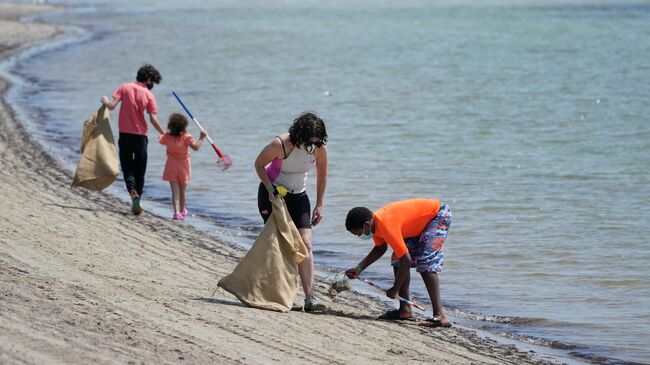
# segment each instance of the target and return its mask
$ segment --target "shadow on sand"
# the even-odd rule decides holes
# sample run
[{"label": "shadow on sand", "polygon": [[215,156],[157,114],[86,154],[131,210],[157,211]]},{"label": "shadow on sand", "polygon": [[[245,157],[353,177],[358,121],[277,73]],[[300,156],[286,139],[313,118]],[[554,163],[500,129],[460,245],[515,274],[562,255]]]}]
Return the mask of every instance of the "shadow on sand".
[{"label": "shadow on sand", "polygon": [[217,304],[228,305],[233,306],[246,307],[245,305],[238,301],[231,301],[219,299],[203,297],[197,297],[192,299],[194,299],[194,300],[212,304]]},{"label": "shadow on sand", "polygon": [[49,203],[43,205],[48,206],[53,206],[58,207],[64,209],[72,209],[88,211],[102,211],[109,212],[117,214],[126,215],[131,215],[131,212],[126,210],[127,209],[104,209],[95,207],[91,208],[78,206],[72,206],[57,204]]},{"label": "shadow on sand", "polygon": [[[339,310],[333,310],[329,309],[323,312],[305,313],[312,315],[325,315],[341,317],[360,320],[381,320],[376,316],[356,314]],[[218,304],[234,306],[243,307],[247,306],[238,301],[234,301],[219,299],[204,297],[195,297],[194,300],[212,304]]]}]

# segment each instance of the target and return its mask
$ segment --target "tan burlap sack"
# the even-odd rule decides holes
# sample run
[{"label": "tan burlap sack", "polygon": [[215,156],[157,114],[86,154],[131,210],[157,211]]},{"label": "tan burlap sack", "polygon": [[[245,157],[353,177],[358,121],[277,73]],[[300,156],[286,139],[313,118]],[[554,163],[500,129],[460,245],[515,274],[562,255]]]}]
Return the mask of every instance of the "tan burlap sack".
[{"label": "tan burlap sack", "polygon": [[291,309],[298,287],[299,274],[297,265],[307,257],[307,249],[301,237],[286,208],[286,204],[282,198],[277,198],[272,202],[273,211],[263,230],[249,251],[231,274],[221,279],[218,285],[234,295],[243,303],[251,307],[286,312]]},{"label": "tan burlap sack", "polygon": [[109,118],[109,110],[103,105],[97,113],[92,115],[85,121],[81,143],[81,159],[76,170],[72,186],[78,186],[95,191],[100,191],[111,185],[116,179],[119,173],[119,164],[112,132],[110,127]]}]

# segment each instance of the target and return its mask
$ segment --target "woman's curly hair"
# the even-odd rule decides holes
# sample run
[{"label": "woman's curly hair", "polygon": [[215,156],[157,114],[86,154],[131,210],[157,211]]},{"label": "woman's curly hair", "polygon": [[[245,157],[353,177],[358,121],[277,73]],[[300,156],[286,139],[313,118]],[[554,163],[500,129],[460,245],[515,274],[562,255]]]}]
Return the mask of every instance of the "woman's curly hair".
[{"label": "woman's curly hair", "polygon": [[[313,153],[315,148],[319,148],[326,144],[328,138],[324,122],[315,113],[309,112],[305,112],[295,119],[292,125],[289,129],[289,137],[292,144],[298,147],[302,147],[310,153]],[[310,141],[314,137],[318,138],[318,141],[314,143]]]},{"label": "woman's curly hair", "polygon": [[176,137],[180,136],[185,133],[188,125],[188,120],[184,115],[177,113],[172,113],[169,117],[168,126],[169,134]]}]

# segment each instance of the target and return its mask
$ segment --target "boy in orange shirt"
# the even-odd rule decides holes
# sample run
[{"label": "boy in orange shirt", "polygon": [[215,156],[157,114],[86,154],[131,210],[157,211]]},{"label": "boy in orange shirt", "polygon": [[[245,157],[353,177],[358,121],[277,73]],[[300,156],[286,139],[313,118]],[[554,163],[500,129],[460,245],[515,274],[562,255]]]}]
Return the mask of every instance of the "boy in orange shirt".
[{"label": "boy in orange shirt", "polygon": [[[349,211],[346,220],[346,229],[361,239],[368,240],[372,238],[375,245],[368,255],[353,268],[348,269],[345,273],[350,278],[357,278],[365,269],[384,255],[389,245],[394,250],[391,259],[395,277],[394,285],[385,292],[388,297],[394,299],[399,295],[403,298],[409,298],[410,268],[415,267],[422,277],[433,305],[433,318],[425,320],[421,325],[433,327],[451,327],[450,323],[444,314],[440,296],[439,279],[437,273],[442,271],[444,255],[443,250],[452,216],[449,207],[437,200],[419,198],[393,202],[374,212],[364,207],[356,207]],[[400,301],[399,309],[387,312],[379,318],[388,319],[413,320],[414,316],[410,305]]]}]

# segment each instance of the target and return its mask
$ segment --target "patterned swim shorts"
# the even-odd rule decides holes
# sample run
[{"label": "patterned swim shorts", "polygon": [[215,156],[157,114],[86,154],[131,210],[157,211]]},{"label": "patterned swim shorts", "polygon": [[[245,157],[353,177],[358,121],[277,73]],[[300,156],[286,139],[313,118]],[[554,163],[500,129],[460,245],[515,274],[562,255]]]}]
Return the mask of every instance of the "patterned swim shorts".
[{"label": "patterned swim shorts", "polygon": [[[412,259],[412,263],[411,267],[415,267],[417,272],[421,273],[430,272],[442,272],[442,268],[444,263],[444,256],[443,251],[444,245],[452,219],[452,214],[447,204],[442,204],[436,217],[429,222],[419,237],[415,237],[405,238],[405,243]],[[391,264],[394,268],[399,266],[399,261],[393,253],[391,260]]]}]

